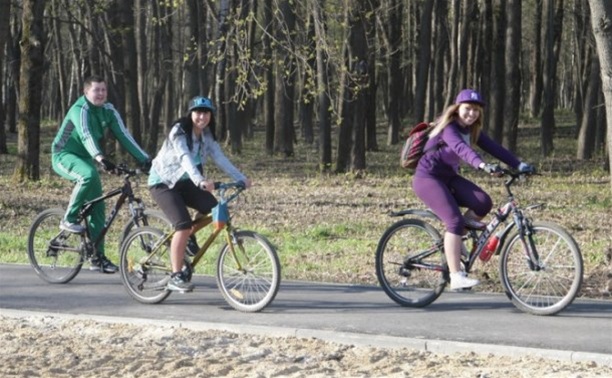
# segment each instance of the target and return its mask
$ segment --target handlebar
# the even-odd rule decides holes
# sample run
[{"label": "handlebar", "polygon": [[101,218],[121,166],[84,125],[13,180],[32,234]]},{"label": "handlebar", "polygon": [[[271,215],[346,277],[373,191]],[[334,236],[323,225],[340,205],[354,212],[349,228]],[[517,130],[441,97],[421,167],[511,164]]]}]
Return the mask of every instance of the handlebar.
[{"label": "handlebar", "polygon": [[510,188],[516,181],[522,179],[528,176],[539,175],[535,170],[536,169],[530,170],[520,171],[507,169],[502,167],[501,172],[501,176],[505,176],[509,177],[507,181],[503,182],[506,189],[507,193],[510,197],[514,197],[513,196],[512,192]]},{"label": "handlebar", "polygon": [[124,176],[125,179],[144,173],[139,169],[131,169],[127,166],[128,165],[123,163],[117,165],[112,173],[118,176]]},{"label": "handlebar", "polygon": [[244,182],[239,181],[235,182],[230,182],[226,183],[220,182],[215,182],[214,184],[215,190],[217,190],[218,195],[222,202],[230,202],[239,196],[242,191],[246,190],[246,186]]}]

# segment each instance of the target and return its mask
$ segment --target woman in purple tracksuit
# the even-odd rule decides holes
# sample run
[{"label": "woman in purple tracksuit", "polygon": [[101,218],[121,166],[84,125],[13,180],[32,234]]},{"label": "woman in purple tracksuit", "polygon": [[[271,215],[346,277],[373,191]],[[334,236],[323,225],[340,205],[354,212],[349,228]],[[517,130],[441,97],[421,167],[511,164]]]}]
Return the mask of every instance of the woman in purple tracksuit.
[{"label": "woman in purple tracksuit", "polygon": [[[479,281],[469,277],[460,269],[461,237],[465,232],[466,223],[476,223],[490,212],[492,206],[492,201],[489,195],[477,185],[459,175],[459,165],[462,160],[473,167],[494,175],[499,173],[500,167],[496,164],[487,164],[472,147],[476,145],[486,152],[513,168],[521,170],[532,170],[532,166],[521,162],[509,151],[486,135],[482,130],[482,123],[484,102],[479,93],[471,89],[464,89],[458,95],[454,104],[448,107],[437,121],[437,125],[432,131],[425,147],[426,152],[419,162],[413,178],[413,188],[416,195],[445,223],[444,248],[447,262],[449,267],[451,280],[451,289],[468,288],[477,285]],[[465,215],[461,213],[460,206],[468,209]]]}]

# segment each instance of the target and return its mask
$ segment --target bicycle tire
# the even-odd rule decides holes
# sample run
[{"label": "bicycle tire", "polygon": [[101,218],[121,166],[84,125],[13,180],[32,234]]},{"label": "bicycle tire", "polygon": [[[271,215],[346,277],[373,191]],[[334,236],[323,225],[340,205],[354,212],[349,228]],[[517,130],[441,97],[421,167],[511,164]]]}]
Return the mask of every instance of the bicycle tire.
[{"label": "bicycle tire", "polygon": [[165,288],[171,276],[170,252],[170,242],[160,246],[156,251],[154,258],[150,260],[150,255],[156,245],[160,243],[165,234],[161,230],[148,226],[143,226],[132,231],[125,239],[121,248],[120,258],[121,278],[123,285],[130,296],[139,302],[147,304],[153,304],[160,303],[172,293]]},{"label": "bicycle tire", "polygon": [[60,230],[59,226],[64,216],[65,210],[61,209],[47,209],[37,215],[29,229],[27,251],[29,260],[37,275],[43,280],[49,283],[58,284],[68,283],[77,276],[83,265],[82,235],[67,232]]},{"label": "bicycle tire", "polygon": [[[376,273],[379,283],[387,296],[400,305],[407,307],[424,307],[435,301],[443,292],[447,282],[446,261],[442,250],[438,247],[441,242],[441,237],[438,231],[428,223],[418,219],[402,219],[389,227],[384,233],[379,241],[376,252]],[[432,269],[420,268],[411,264],[406,264],[407,258],[432,249],[438,251],[414,262],[431,265]],[[433,270],[433,266],[439,267]]]},{"label": "bicycle tire", "polygon": [[217,284],[226,302],[235,309],[244,312],[259,312],[272,302],[278,291],[281,279],[280,263],[275,249],[269,241],[263,236],[251,231],[240,230],[232,233],[231,237],[236,255],[233,254],[229,244],[224,244],[217,259],[217,272],[216,276]]},{"label": "bicycle tire", "polygon": [[560,226],[554,223],[544,222],[533,222],[533,235],[527,240],[536,250],[540,261],[538,265],[541,269],[534,269],[526,257],[526,253],[517,230],[509,236],[502,249],[500,260],[500,270],[501,282],[506,293],[514,305],[522,311],[535,315],[555,315],[571,304],[577,295],[581,287],[583,278],[583,261],[579,247],[571,235]]}]

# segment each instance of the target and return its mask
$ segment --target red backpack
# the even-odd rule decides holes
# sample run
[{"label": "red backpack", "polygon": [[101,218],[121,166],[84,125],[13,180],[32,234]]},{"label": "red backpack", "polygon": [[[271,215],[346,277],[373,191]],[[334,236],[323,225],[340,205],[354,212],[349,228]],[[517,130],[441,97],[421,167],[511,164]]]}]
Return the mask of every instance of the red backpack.
[{"label": "red backpack", "polygon": [[434,124],[424,122],[420,122],[411,130],[407,138],[401,151],[400,160],[400,164],[403,168],[412,169],[416,168],[419,160],[424,154],[426,152],[424,147],[428,140],[430,131],[434,128]]}]

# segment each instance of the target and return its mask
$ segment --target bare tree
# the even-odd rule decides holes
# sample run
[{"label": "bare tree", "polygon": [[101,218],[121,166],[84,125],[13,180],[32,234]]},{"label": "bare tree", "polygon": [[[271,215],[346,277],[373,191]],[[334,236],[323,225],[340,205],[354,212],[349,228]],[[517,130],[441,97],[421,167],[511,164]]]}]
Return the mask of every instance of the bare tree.
[{"label": "bare tree", "polygon": [[498,78],[505,77],[505,47],[506,18],[505,16],[506,0],[494,0],[494,12],[495,16],[493,22],[494,23],[493,30],[494,35],[492,49],[491,53],[492,57],[492,69],[490,72],[490,92],[488,104],[487,103],[488,122],[486,126],[488,133],[494,140],[501,142],[502,138],[504,121],[503,120],[505,88],[505,81]]},{"label": "bare tree", "polygon": [[601,91],[601,73],[599,59],[594,50],[590,61],[591,63],[589,68],[590,72],[588,86],[584,98],[584,103],[581,122],[579,125],[579,130],[576,159],[585,160],[591,158],[595,146],[596,128],[597,124],[596,119],[597,112],[596,105],[598,95]]},{"label": "bare tree", "polygon": [[45,0],[23,0],[22,22],[23,32],[21,42],[21,56],[19,110],[18,133],[18,157],[14,174],[17,181],[32,180],[38,180],[40,176],[40,165],[39,161],[40,149],[40,112],[42,100],[42,89],[44,65],[44,49],[45,45],[43,25],[43,16],[45,4]]},{"label": "bare tree", "polygon": [[542,52],[541,48],[542,14],[542,0],[534,0],[534,9],[535,11],[532,18],[532,34],[533,40],[530,41],[532,48],[528,50],[530,55],[529,68],[530,72],[529,99],[528,98],[529,109],[533,117],[538,116],[540,112],[542,89]]},{"label": "bare tree", "polygon": [[[554,114],[555,104],[556,82],[556,74],[558,51],[556,48],[556,43],[560,38],[561,30],[555,26],[560,22],[555,18],[560,16],[555,14],[555,0],[544,0],[543,6],[544,26],[545,31],[544,36],[544,51],[543,56],[545,64],[543,72],[543,104],[541,124],[541,152],[543,156],[549,156],[554,149],[553,142],[555,127],[555,118]],[[562,4],[563,0],[556,0]]]},{"label": "bare tree", "polygon": [[279,6],[279,18],[277,18],[276,31],[276,39],[283,44],[276,49],[275,70],[275,151],[280,153],[287,157],[294,155],[294,148],[293,143],[295,136],[295,132],[293,123],[294,119],[295,74],[296,66],[295,57],[291,54],[292,50],[292,40],[296,23],[294,10],[289,0],[281,0]]},{"label": "bare tree", "polygon": [[[610,23],[612,19],[612,2],[605,0],[589,0],[589,4],[591,9],[591,16],[593,32],[595,36],[598,54],[601,66],[601,78],[606,110],[607,128],[608,167],[612,166],[612,27]],[[611,182],[611,191],[612,189],[612,179]]]},{"label": "bare tree", "polygon": [[521,86],[520,63],[522,34],[521,33],[521,0],[508,0],[506,8],[507,22],[506,34],[505,77],[506,84],[505,89],[504,120],[504,127],[503,144],[512,151],[516,150],[521,93]]},{"label": "bare tree", "polygon": [[388,89],[387,100],[387,115],[388,123],[387,144],[390,145],[396,144],[399,140],[399,134],[401,123],[400,115],[401,105],[402,81],[397,79],[401,74],[400,65],[401,67],[401,42],[402,2],[397,0],[389,0],[389,6],[387,10],[389,12],[387,30],[388,49],[387,52],[387,85]]},{"label": "bare tree", "polygon": [[[9,26],[10,24],[10,18],[11,0],[0,0],[0,99],[4,98],[3,93],[4,85],[3,80],[4,76],[5,46],[7,40],[10,34]],[[6,141],[5,114],[6,116],[4,102],[0,102],[0,154],[6,154],[8,151]]]},{"label": "bare tree", "polygon": [[263,35],[262,42],[263,46],[264,72],[264,80],[265,86],[263,104],[264,111],[265,139],[265,149],[268,154],[272,155],[274,151],[274,136],[275,132],[274,115],[274,81],[272,40],[273,30],[273,9],[272,0],[265,0],[263,10]]},{"label": "bare tree", "polygon": [[[425,116],[425,103],[429,70],[431,63],[432,27],[432,23],[434,0],[426,0],[424,2],[420,20],[419,50],[416,74],[416,79],[414,115],[417,120],[423,120]],[[390,90],[390,109],[392,101],[398,101],[397,94]],[[392,78],[397,77],[397,72],[390,72],[390,86],[393,87],[392,83],[398,81]],[[398,141],[391,137],[392,145]]]},{"label": "bare tree", "polygon": [[328,93],[329,89],[328,54],[324,41],[326,41],[325,21],[322,8],[326,2],[317,0],[308,0],[313,17],[313,21],[315,26],[316,44],[317,74],[317,85],[318,109],[319,131],[319,166],[321,171],[330,171],[332,160],[331,131],[331,101]]}]

